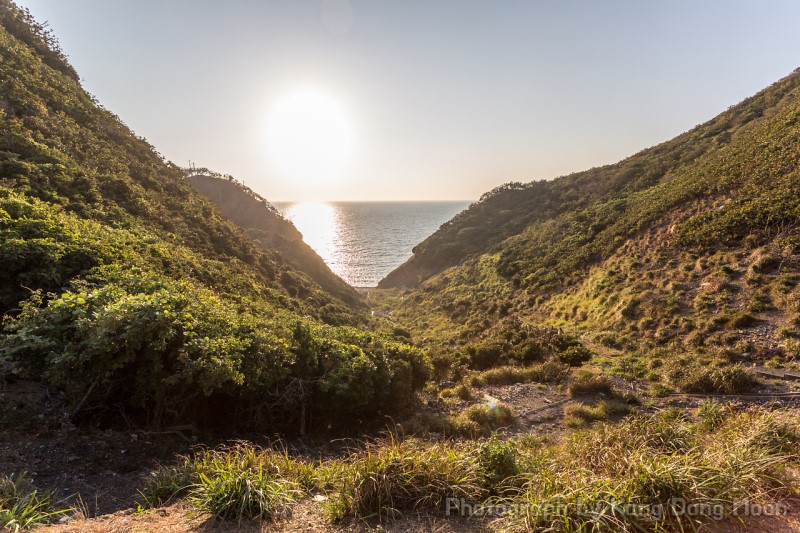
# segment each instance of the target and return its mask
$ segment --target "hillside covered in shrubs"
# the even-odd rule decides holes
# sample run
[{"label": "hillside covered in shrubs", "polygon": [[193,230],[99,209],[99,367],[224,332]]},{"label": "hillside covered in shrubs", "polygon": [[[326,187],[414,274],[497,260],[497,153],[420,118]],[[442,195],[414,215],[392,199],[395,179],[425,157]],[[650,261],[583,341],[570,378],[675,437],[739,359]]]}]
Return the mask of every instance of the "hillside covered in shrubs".
[{"label": "hillside covered in shrubs", "polygon": [[797,522],[786,514],[799,495],[800,371],[800,71],[677,138],[612,165],[547,181],[508,184],[488,193],[414,249],[414,256],[364,297],[333,274],[270,203],[231,178],[172,165],[86,92],[49,31],[9,0],[0,0],[0,476],[0,529],[17,531],[47,524],[54,532],[228,530],[377,531],[670,531],[735,530],[745,520],[764,518],[763,530],[781,530]]},{"label": "hillside covered in shrubs", "polygon": [[4,313],[3,377],[41,380],[66,394],[73,419],[109,423],[122,419],[151,424],[191,423],[203,426],[265,427],[348,426],[404,408],[427,375],[427,362],[417,348],[362,330],[367,318],[356,294],[315,266],[313,271],[304,271],[307,246],[298,239],[274,248],[260,247],[188,182],[183,171],[167,161],[80,87],[79,79],[45,29],[8,0],[0,1],[0,312]]}]

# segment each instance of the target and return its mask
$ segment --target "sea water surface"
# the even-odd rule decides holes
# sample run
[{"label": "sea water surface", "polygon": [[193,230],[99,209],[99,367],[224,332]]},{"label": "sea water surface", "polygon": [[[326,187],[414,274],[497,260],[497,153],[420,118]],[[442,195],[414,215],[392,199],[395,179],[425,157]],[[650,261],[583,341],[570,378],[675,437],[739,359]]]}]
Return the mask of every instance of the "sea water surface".
[{"label": "sea water surface", "polygon": [[467,207],[470,202],[463,201],[451,202],[354,202],[298,203],[278,202],[274,204],[297,228],[303,235],[304,239],[322,258],[334,272],[354,287],[375,287],[380,280],[407,260],[412,254],[412,248],[434,232],[445,222]]}]

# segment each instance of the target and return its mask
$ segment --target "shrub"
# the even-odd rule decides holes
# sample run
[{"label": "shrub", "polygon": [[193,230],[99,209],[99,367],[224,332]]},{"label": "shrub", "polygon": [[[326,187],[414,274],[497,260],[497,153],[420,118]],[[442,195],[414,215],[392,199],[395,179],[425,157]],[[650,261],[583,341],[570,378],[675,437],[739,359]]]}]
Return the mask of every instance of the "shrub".
[{"label": "shrub", "polygon": [[614,349],[622,349],[623,343],[615,333],[609,332],[604,332],[597,335],[595,340],[603,346]]},{"label": "shrub", "polygon": [[[448,416],[443,414],[427,412],[416,413],[408,420],[402,423],[401,427],[403,434],[411,436],[417,435],[421,436],[432,433],[449,436],[454,436],[459,434],[453,423],[452,419]],[[470,432],[465,433],[468,436]]]},{"label": "shrub", "polygon": [[517,383],[521,383],[529,381],[529,375],[524,368],[508,366],[503,366],[484,371],[478,374],[474,374],[468,378],[472,386],[497,385],[509,385]]},{"label": "shrub", "polygon": [[457,386],[442,390],[440,394],[441,398],[449,398],[456,397],[463,401],[468,401],[473,399],[472,391],[468,385],[462,383]]},{"label": "shrub", "polygon": [[534,337],[530,337],[516,343],[513,347],[511,355],[515,361],[525,365],[529,364],[533,362],[542,360],[551,350],[538,338]]},{"label": "shrub", "polygon": [[514,415],[511,409],[503,403],[488,403],[469,406],[456,416],[427,413],[417,413],[403,425],[405,432],[410,435],[422,435],[428,433],[436,433],[451,437],[462,437],[475,438],[489,435],[492,431],[509,425],[514,420]]},{"label": "shrub", "polygon": [[560,383],[567,377],[569,370],[568,365],[561,363],[553,358],[539,365],[530,367],[529,374],[531,381],[542,383]]},{"label": "shrub", "polygon": [[592,353],[589,349],[582,345],[577,346],[572,346],[563,351],[558,354],[558,358],[560,361],[573,367],[578,367],[592,358]]},{"label": "shrub", "polygon": [[97,273],[94,282],[75,281],[70,289],[40,308],[40,299],[33,297],[17,319],[9,323],[6,351],[33,374],[66,391],[74,412],[93,411],[111,404],[126,407],[130,414],[152,424],[196,420],[227,425],[233,420],[226,413],[211,417],[223,405],[242,414],[233,422],[242,427],[297,420],[304,411],[322,424],[345,426],[358,419],[405,409],[430,375],[430,367],[422,352],[412,346],[347,327],[329,327],[283,315],[267,318],[241,311],[209,290],[188,281],[177,282],[149,271],[109,269]]},{"label": "shrub", "polygon": [[484,370],[492,367],[498,364],[505,355],[506,351],[506,347],[503,343],[487,341],[477,345],[469,345],[466,350],[470,360],[470,367],[479,370]]},{"label": "shrub", "polygon": [[481,444],[479,450],[479,460],[486,479],[485,483],[490,488],[495,489],[510,478],[519,475],[521,471],[517,461],[517,451],[514,443],[507,440],[501,440],[497,435],[493,435]]},{"label": "shrub", "polygon": [[392,335],[396,338],[406,341],[411,341],[412,337],[411,333],[407,329],[400,327],[394,327],[392,331]]},{"label": "shrub", "polygon": [[445,433],[448,437],[454,437],[477,438],[488,435],[492,429],[483,426],[461,413],[457,416],[447,416],[447,429]]},{"label": "shrub", "polygon": [[619,314],[621,318],[629,320],[634,320],[640,318],[642,314],[641,306],[642,302],[639,298],[634,297],[630,300],[620,309]]},{"label": "shrub", "polygon": [[433,379],[439,381],[443,380],[447,377],[452,366],[454,365],[455,359],[452,354],[445,352],[435,352],[429,355]]}]

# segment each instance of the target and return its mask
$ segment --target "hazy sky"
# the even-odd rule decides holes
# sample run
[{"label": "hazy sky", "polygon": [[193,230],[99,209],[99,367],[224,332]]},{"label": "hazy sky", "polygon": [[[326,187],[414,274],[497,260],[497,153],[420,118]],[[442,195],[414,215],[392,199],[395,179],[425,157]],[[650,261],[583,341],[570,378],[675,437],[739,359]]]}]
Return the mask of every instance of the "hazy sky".
[{"label": "hazy sky", "polygon": [[[190,161],[237,177],[270,200],[415,200],[472,199],[503,182],[548,178],[616,161],[701,123],[800,66],[800,1],[535,1],[283,0],[267,1],[129,0],[23,0],[39,21],[48,21],[90,92],[171,160],[183,166]],[[293,175],[291,166],[279,166],[268,146],[268,132],[278,103],[308,89],[335,104],[352,134],[352,147],[338,174],[313,180]]]}]

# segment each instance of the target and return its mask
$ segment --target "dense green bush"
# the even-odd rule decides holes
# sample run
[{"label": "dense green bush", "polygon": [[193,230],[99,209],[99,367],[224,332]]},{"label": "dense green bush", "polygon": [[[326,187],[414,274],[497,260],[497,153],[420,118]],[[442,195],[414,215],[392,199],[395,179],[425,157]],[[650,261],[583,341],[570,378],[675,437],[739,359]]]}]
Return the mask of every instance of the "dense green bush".
[{"label": "dense green bush", "polygon": [[569,366],[578,367],[592,358],[592,352],[584,346],[580,345],[581,346],[572,346],[558,354],[558,359]]},{"label": "dense green bush", "polygon": [[[478,341],[466,343],[463,348],[467,365],[470,369],[485,371],[489,369],[510,366],[530,367],[547,360],[555,358],[571,366],[579,366],[592,358],[592,352],[573,336],[555,328],[527,324],[514,317],[508,317],[499,321],[488,331],[481,332],[483,339]],[[457,363],[453,356],[449,362],[452,366]],[[446,356],[439,354],[439,359]],[[444,361],[442,366],[448,362]]]},{"label": "dense green bush", "polygon": [[499,364],[502,360],[506,358],[506,345],[503,343],[489,341],[476,345],[471,345],[467,347],[467,353],[470,359],[470,367],[475,369],[482,370],[490,368]]},{"label": "dense green bush", "polygon": [[6,188],[0,188],[0,288],[0,307],[6,312],[35,289],[56,290],[72,277],[96,265],[106,258],[92,238],[94,232],[91,223],[80,224],[77,220],[61,215],[59,209],[16,193]]},{"label": "dense green bush", "polygon": [[214,403],[230,408],[242,425],[320,416],[316,423],[351,422],[354,416],[364,417],[404,408],[428,376],[428,364],[418,349],[351,328],[332,328],[301,321],[286,314],[267,319],[238,309],[209,290],[188,281],[177,281],[140,269],[122,270],[108,268],[97,271],[91,281],[74,281],[69,290],[43,304],[38,293],[26,303],[20,315],[7,324],[6,352],[24,366],[35,378],[40,376],[66,392],[76,414],[97,414],[108,405],[122,405],[141,412],[147,422],[156,424],[184,420],[215,424],[225,419],[227,415],[210,410]]},{"label": "dense green bush", "polygon": [[[200,392],[206,397],[215,391],[239,386],[245,382],[241,370],[245,353],[252,345],[252,335],[244,336],[244,327],[238,314],[211,292],[186,282],[175,282],[138,269],[125,272],[115,272],[98,285],[74,282],[72,290],[48,301],[46,307],[38,308],[34,299],[9,327],[8,352],[51,383],[64,389],[72,400],[91,403],[75,405],[74,409],[99,407],[92,402],[96,397],[144,408],[152,415],[154,423],[160,423],[164,411],[175,410],[179,419],[189,398]],[[278,368],[283,361],[264,352],[259,359]],[[279,370],[271,370],[279,377]]]},{"label": "dense green bush", "polygon": [[521,474],[521,470],[517,460],[518,458],[518,452],[513,442],[501,439],[498,435],[494,435],[482,442],[479,448],[479,460],[486,479],[485,483],[489,487],[495,490],[504,484],[511,484],[509,479]]}]

